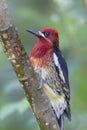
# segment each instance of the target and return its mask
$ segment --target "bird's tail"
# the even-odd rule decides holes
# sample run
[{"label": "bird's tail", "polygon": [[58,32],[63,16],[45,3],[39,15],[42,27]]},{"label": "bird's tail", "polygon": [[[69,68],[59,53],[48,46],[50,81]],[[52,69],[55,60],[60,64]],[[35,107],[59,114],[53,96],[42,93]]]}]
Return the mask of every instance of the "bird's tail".
[{"label": "bird's tail", "polygon": [[[64,114],[63,114],[58,118],[56,115],[57,114],[55,114],[56,118],[56,119],[58,123],[58,127],[59,125],[60,130],[64,130]],[[54,112],[55,113],[55,110]]]},{"label": "bird's tail", "polygon": [[53,108],[54,113],[56,117],[60,130],[64,130],[64,112],[66,107],[66,103],[63,97],[59,97],[61,98],[57,98],[56,101],[52,101],[51,103]]},{"label": "bird's tail", "polygon": [[64,115],[65,114],[61,115],[59,119],[57,119],[59,127],[60,127],[60,130],[64,130]]},{"label": "bird's tail", "polygon": [[49,98],[52,105],[53,110],[55,114],[58,124],[60,128],[60,130],[64,130],[64,112],[67,106],[67,103],[66,103],[64,95],[59,95],[53,92],[53,90],[46,84],[44,84],[44,90],[46,94]]}]

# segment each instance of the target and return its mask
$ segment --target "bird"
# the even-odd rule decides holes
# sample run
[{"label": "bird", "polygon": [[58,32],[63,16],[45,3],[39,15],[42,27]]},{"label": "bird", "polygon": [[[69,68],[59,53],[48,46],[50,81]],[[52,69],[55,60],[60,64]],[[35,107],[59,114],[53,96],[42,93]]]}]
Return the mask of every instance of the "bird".
[{"label": "bird", "polygon": [[59,35],[57,30],[53,28],[45,27],[46,28],[42,28],[40,31],[34,30],[30,30],[32,29],[26,30],[30,33],[36,36],[37,38],[37,40],[29,55],[29,57],[32,67],[33,65],[34,70],[38,75],[40,80],[40,84],[38,88],[39,89],[41,89],[43,86],[43,89],[49,100],[52,106],[53,111],[57,120],[60,130],[64,130],[64,116],[67,117],[69,121],[71,120],[71,116],[70,101],[70,94],[69,77],[67,64],[63,55],[60,49],[59,44]]}]

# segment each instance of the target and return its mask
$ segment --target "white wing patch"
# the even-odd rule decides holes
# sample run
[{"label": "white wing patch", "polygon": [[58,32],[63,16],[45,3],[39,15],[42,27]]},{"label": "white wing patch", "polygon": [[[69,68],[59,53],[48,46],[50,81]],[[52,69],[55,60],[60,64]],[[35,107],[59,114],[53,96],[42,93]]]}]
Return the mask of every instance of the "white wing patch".
[{"label": "white wing patch", "polygon": [[54,52],[53,54],[53,59],[56,66],[57,68],[58,66],[59,74],[60,76],[63,81],[65,82],[65,80],[61,67],[59,63],[58,58]]}]

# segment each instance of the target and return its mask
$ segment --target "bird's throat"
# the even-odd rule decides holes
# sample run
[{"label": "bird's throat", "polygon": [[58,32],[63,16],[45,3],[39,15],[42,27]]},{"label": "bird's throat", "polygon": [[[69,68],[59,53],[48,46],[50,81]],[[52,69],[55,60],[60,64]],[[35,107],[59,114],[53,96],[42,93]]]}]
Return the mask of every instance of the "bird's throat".
[{"label": "bird's throat", "polygon": [[37,46],[35,47],[34,47],[32,52],[30,54],[30,60],[34,68],[42,67],[43,66],[49,63],[49,60],[52,60],[48,57],[51,57],[52,53],[52,48],[48,46],[42,46],[44,47],[40,46],[39,47]]},{"label": "bird's throat", "polygon": [[44,56],[48,53],[48,51],[52,50],[51,46],[45,45],[47,44],[39,45],[39,46],[36,44],[33,49],[33,50],[30,54],[31,58],[32,56],[36,58],[40,58]]}]

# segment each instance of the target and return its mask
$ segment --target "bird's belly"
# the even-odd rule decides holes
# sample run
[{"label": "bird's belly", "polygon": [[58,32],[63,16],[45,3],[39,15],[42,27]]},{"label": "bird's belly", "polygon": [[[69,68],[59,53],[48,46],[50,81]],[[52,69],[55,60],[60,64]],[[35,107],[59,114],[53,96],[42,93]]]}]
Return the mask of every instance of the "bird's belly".
[{"label": "bird's belly", "polygon": [[51,100],[55,100],[55,101],[59,99],[60,100],[62,100],[60,101],[64,100],[64,95],[63,94],[59,95],[59,94],[54,92],[52,89],[53,88],[51,88],[46,84],[44,83],[43,87],[44,85],[44,88],[43,88],[46,94],[49,98]]},{"label": "bird's belly", "polygon": [[[49,99],[52,104],[52,105],[54,108],[56,112],[56,113],[58,116],[59,117],[63,112],[66,108],[67,106],[65,99],[64,94],[59,95],[58,93],[54,93],[54,91],[46,84],[44,84],[44,91],[48,97]],[[58,111],[57,112],[57,110],[58,110]]]},{"label": "bird's belly", "polygon": [[54,92],[45,82],[44,84],[43,87],[44,85],[44,90],[46,94],[49,98],[53,100],[54,99],[55,101],[58,97],[59,96],[55,93]]},{"label": "bird's belly", "polygon": [[60,84],[56,75],[53,71],[53,73],[48,69],[44,68],[46,69],[40,68],[38,68],[37,71],[40,72],[41,72],[41,78],[44,80],[43,85],[43,89],[45,93],[49,99],[52,104],[52,106],[53,106],[55,111],[56,111],[57,116],[60,117],[60,116],[66,108],[67,106],[65,99],[65,96],[62,92],[62,88],[61,90]]}]

